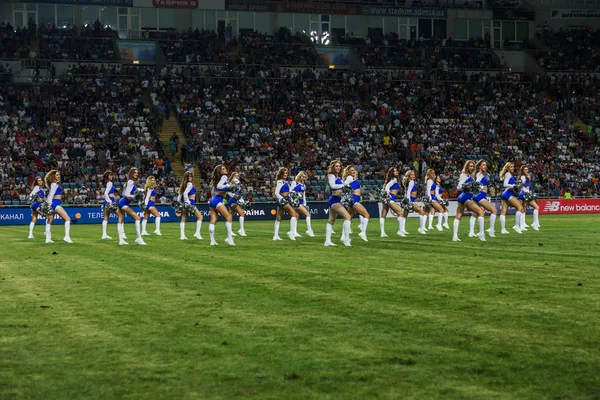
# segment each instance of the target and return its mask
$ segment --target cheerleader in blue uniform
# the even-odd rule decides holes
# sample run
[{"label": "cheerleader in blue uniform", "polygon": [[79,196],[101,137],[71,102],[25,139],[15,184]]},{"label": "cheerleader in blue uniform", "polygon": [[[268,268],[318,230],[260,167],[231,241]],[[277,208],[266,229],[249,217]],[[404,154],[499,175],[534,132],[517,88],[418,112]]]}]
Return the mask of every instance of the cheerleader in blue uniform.
[{"label": "cheerleader in blue uniform", "polygon": [[125,241],[124,234],[125,236],[124,227],[124,219],[126,214],[135,220],[136,238],[135,242],[140,245],[146,245],[146,244],[141,235],[141,227],[140,218],[136,212],[130,206],[133,200],[137,189],[135,183],[139,177],[139,172],[137,168],[131,168],[128,174],[128,180],[125,188],[123,189],[122,196],[117,203],[118,207],[117,211],[118,221],[117,230],[118,228],[119,241],[119,245],[125,245],[129,244]]},{"label": "cheerleader in blue uniform", "polygon": [[225,224],[227,236],[225,242],[231,246],[235,246],[232,229],[232,217],[227,208],[223,202],[227,192],[230,188],[227,175],[228,173],[227,168],[223,165],[217,165],[213,171],[211,179],[211,185],[213,188],[212,196],[209,202],[210,216],[209,233],[211,241],[211,246],[215,246],[219,244],[215,241],[215,227],[219,213],[225,220]]},{"label": "cheerleader in blue uniform", "polygon": [[425,193],[425,197],[432,203],[428,216],[428,229],[433,229],[432,225],[434,214],[437,213],[438,215],[438,222],[435,228],[439,231],[443,231],[442,221],[444,210],[443,206],[440,204],[439,199],[436,192],[437,188],[435,171],[432,168],[426,171],[425,182],[426,188]]},{"label": "cheerleader in blue uniform", "polygon": [[104,188],[103,199],[104,197],[103,205],[104,207],[103,212],[104,216],[102,224],[102,240],[109,240],[113,239],[107,234],[107,227],[111,213],[108,209],[107,206],[115,202],[115,188],[113,184],[114,174],[110,171],[106,171],[103,175],[103,182]]},{"label": "cheerleader in blue uniform", "polygon": [[[412,209],[419,214],[419,227],[418,232],[421,234],[427,234],[426,225],[427,219],[427,215],[423,209],[415,203],[418,190],[418,186],[416,182],[416,173],[412,170],[408,170],[405,174],[402,180],[403,187],[405,188],[405,197],[411,201],[412,205]],[[410,211],[410,210],[404,208],[402,216],[406,219]]]},{"label": "cheerleader in blue uniform", "polygon": [[515,217],[516,224],[513,228],[517,233],[521,234],[520,224],[523,207],[518,199],[518,193],[514,192],[514,188],[517,182],[513,176],[514,170],[514,164],[510,162],[507,162],[502,169],[500,173],[500,177],[503,181],[504,190],[501,195],[501,213],[500,217],[501,233],[506,234],[510,233],[506,229],[505,224],[506,214],[510,205],[517,210]]},{"label": "cheerleader in blue uniform", "polygon": [[281,220],[286,211],[291,217],[290,224],[290,230],[287,234],[290,240],[296,240],[297,234],[297,224],[298,214],[290,204],[280,205],[281,201],[286,197],[289,196],[290,190],[290,186],[287,181],[288,176],[288,172],[287,168],[280,168],[276,176],[276,186],[274,192],[276,199],[277,210],[276,215],[276,220],[274,226],[274,232],[273,241],[283,240],[279,236],[279,231]]},{"label": "cheerleader in blue uniform", "polygon": [[[307,208],[306,193],[306,186],[304,182],[307,180],[308,176],[303,170],[296,175],[295,180],[291,184],[291,190],[297,193],[301,196],[300,205],[294,210],[300,215],[304,215],[306,219],[306,223],[307,229],[306,234],[311,237],[315,236],[311,226],[311,215]],[[301,235],[297,235],[298,237]]]},{"label": "cheerleader in blue uniform", "polygon": [[[71,219],[67,213],[61,205],[61,201],[63,192],[63,189],[60,185],[61,176],[59,171],[55,170],[51,170],[45,177],[46,186],[48,187],[48,195],[45,201],[51,208],[55,214],[57,214],[64,220],[65,228],[65,235],[63,240],[68,243],[73,243],[70,237],[70,227]],[[52,243],[51,236],[51,225],[54,219],[53,215],[46,218],[46,243]]]},{"label": "cheerleader in blue uniform", "polygon": [[[188,171],[184,173],[179,190],[179,194],[178,198],[186,207],[191,207],[195,206],[195,198],[197,191],[193,182],[194,177],[193,173]],[[181,213],[180,232],[180,240],[188,240],[185,234],[185,225],[190,214],[185,206]],[[197,218],[195,234],[192,236],[199,240],[203,240],[200,233],[203,219],[199,210],[196,208],[192,215]]]},{"label": "cheerleader in blue uniform", "polygon": [[[235,191],[227,193],[228,198],[227,205],[233,218],[233,213],[237,213],[239,216],[240,229],[238,230],[238,234],[243,237],[246,237],[247,235],[244,228],[245,217],[245,213],[243,209],[238,204],[236,196],[239,189],[240,181],[240,174],[237,172],[233,172],[230,177],[229,181]],[[234,233],[233,236],[237,236]]]},{"label": "cheerleader in blue uniform", "polygon": [[351,216],[358,213],[360,220],[360,233],[357,235],[364,241],[368,241],[367,236],[367,231],[370,215],[364,206],[360,203],[361,199],[361,184],[358,178],[358,173],[354,166],[347,166],[344,170],[342,176],[345,185],[350,187],[352,190],[352,194],[354,202],[352,206],[348,210]]},{"label": "cheerleader in blue uniform", "polygon": [[536,201],[532,200],[526,201],[525,199],[526,195],[533,192],[533,187],[530,180],[530,174],[528,166],[522,166],[520,170],[520,179],[523,185],[523,188],[519,194],[519,198],[522,202],[524,210],[521,217],[522,220],[521,225],[522,230],[527,228],[527,225],[525,221],[527,208],[530,205],[533,209],[533,222],[531,226],[534,230],[538,231],[540,227],[539,222],[539,207]]},{"label": "cheerleader in blue uniform", "polygon": [[443,210],[442,217],[443,215],[443,222],[442,226],[446,229],[450,229],[448,222],[449,216],[449,211],[446,205],[443,205],[441,200],[443,199],[442,193],[444,192],[442,185],[441,177],[436,175],[435,180],[435,186],[433,191],[435,194],[437,200]]},{"label": "cheerleader in blue uniform", "polygon": [[399,173],[396,167],[390,167],[385,175],[384,184],[385,191],[388,197],[387,203],[383,204],[381,210],[380,218],[379,220],[381,237],[388,237],[384,229],[385,221],[388,211],[391,210],[398,216],[397,219],[399,227],[397,234],[400,236],[405,237],[408,233],[405,229],[405,222],[406,220],[401,209],[396,202],[400,188],[400,184],[398,183]]},{"label": "cheerleader in blue uniform", "polygon": [[[490,226],[487,231],[490,237],[495,237],[495,223],[497,216],[497,210],[493,203],[488,200],[488,190],[489,178],[487,166],[487,162],[482,159],[476,163],[474,172],[476,181],[481,184],[481,189],[480,193],[474,195],[474,199],[477,203],[484,211],[487,210],[491,213],[490,218]],[[475,223],[475,218],[472,214],[470,222],[470,237],[475,237],[474,227]]]},{"label": "cheerleader in blue uniform", "polygon": [[149,234],[146,229],[148,220],[151,214],[155,217],[155,230],[153,233],[156,235],[161,236],[160,227],[161,218],[159,212],[155,206],[156,196],[156,188],[155,190],[157,184],[155,176],[149,176],[146,181],[144,189],[145,194],[144,201],[144,217],[142,221],[142,235],[149,236]]},{"label": "cheerleader in blue uniform", "polygon": [[36,223],[39,217],[43,217],[40,211],[39,212],[40,207],[45,200],[45,193],[43,189],[44,185],[44,182],[41,176],[37,176],[34,180],[33,186],[29,195],[30,199],[34,200],[30,206],[32,217],[29,227],[29,234],[28,239],[34,239],[33,232]]},{"label": "cheerleader in blue uniform", "polygon": [[338,216],[344,219],[342,230],[342,243],[349,248],[351,245],[350,233],[351,217],[347,210],[342,206],[341,201],[342,190],[345,185],[342,179],[342,163],[338,160],[333,160],[328,167],[328,183],[331,189],[331,195],[328,202],[329,208],[329,215],[328,222],[326,226],[326,237],[325,246],[337,246],[330,240],[333,232],[333,226]]},{"label": "cheerleader in blue uniform", "polygon": [[457,188],[461,193],[457,199],[458,203],[456,216],[453,225],[453,241],[460,241],[458,235],[459,225],[465,208],[471,211],[477,218],[479,225],[479,232],[477,236],[481,241],[485,241],[484,220],[484,211],[479,207],[474,199],[473,193],[466,192],[462,189],[464,185],[475,181],[472,176],[475,170],[475,161],[470,160],[465,163],[460,176]]}]

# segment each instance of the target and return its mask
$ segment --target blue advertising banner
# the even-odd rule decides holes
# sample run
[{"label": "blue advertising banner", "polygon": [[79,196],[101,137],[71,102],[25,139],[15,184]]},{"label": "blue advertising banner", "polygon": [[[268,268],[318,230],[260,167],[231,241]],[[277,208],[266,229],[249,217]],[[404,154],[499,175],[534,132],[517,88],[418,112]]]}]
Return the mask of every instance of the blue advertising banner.
[{"label": "blue advertising banner", "polygon": [[342,46],[314,45],[314,47],[323,61],[327,65],[333,65],[336,67],[349,67],[350,63],[350,49],[346,47]]},{"label": "blue advertising banner", "polygon": [[[103,213],[99,206],[97,207],[66,207],[65,209],[71,218],[73,224],[101,224],[103,217]],[[0,208],[0,226],[7,225],[28,225],[31,220],[31,212],[29,208],[25,207],[17,208]],[[259,220],[274,220],[276,211],[275,204],[271,203],[254,204],[254,209],[246,212],[246,221]],[[179,222],[180,216],[169,205],[158,205],[157,208],[161,216],[161,222]],[[328,218],[329,207],[327,203],[310,203],[309,208],[312,218],[317,219],[323,219]],[[362,203],[370,214],[372,218],[379,217],[379,209],[380,205],[377,203]],[[205,221],[210,217],[208,205],[199,205],[198,208],[202,214]],[[456,211],[456,201],[451,201],[449,207],[450,216],[454,216]],[[64,221],[57,215],[53,224],[64,224]],[[110,223],[116,223],[118,217],[113,214],[110,218]],[[125,221],[129,223],[133,222],[132,217],[126,216]],[[141,216],[143,215],[137,206],[133,209]],[[494,203],[499,211],[500,207],[500,203],[495,201]],[[388,213],[388,218],[392,218],[396,217],[392,213]],[[508,214],[514,214],[515,210],[511,208]],[[409,217],[416,217],[417,213],[411,213]],[[196,217],[190,217],[189,221],[194,222]],[[154,222],[154,218],[152,215],[149,220]],[[41,218],[40,224],[44,223],[43,218]],[[288,214],[284,218],[289,219]]]},{"label": "blue advertising banner", "polygon": [[154,62],[156,59],[156,43],[152,41],[131,41],[117,40],[117,46],[121,60],[130,61],[149,61]]}]

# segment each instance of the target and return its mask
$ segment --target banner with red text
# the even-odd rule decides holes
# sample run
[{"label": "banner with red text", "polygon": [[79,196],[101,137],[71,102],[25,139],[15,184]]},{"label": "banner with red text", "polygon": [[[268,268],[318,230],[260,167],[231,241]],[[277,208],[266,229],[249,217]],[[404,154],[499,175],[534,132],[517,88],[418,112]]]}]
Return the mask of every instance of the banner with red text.
[{"label": "banner with red text", "polygon": [[600,213],[600,199],[592,198],[588,199],[575,199],[541,200],[537,200],[538,206],[539,204],[541,214],[581,214]]},{"label": "banner with red text", "polygon": [[198,9],[198,0],[152,0],[153,8],[164,8],[185,9]]}]

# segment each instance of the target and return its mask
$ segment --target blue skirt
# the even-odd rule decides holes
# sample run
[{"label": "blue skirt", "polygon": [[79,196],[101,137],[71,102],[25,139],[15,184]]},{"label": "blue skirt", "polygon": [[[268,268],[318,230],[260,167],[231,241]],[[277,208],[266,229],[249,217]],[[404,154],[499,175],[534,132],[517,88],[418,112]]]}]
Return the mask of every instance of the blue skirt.
[{"label": "blue skirt", "polygon": [[464,205],[467,202],[473,199],[473,194],[471,193],[462,192],[458,197],[457,200],[459,203]]},{"label": "blue skirt", "polygon": [[328,201],[328,203],[329,207],[333,206],[333,205],[341,203],[341,197],[339,196],[331,195]]},{"label": "blue skirt", "polygon": [[123,208],[128,207],[131,202],[132,201],[127,198],[123,197],[124,198],[119,199],[118,204],[117,202],[119,208]]},{"label": "blue skirt", "polygon": [[223,197],[219,195],[216,195],[212,197],[209,202],[209,206],[213,208],[217,208],[219,205],[223,203]]},{"label": "blue skirt", "polygon": [[487,198],[487,193],[483,192],[481,192],[476,195],[475,195],[473,199],[477,202],[488,199]]},{"label": "blue skirt", "polygon": [[509,201],[510,199],[510,198],[514,197],[514,193],[512,189],[507,189],[502,192],[501,197],[502,200]]},{"label": "blue skirt", "polygon": [[61,205],[61,200],[59,199],[53,199],[51,205],[52,210],[56,210],[57,207]]}]

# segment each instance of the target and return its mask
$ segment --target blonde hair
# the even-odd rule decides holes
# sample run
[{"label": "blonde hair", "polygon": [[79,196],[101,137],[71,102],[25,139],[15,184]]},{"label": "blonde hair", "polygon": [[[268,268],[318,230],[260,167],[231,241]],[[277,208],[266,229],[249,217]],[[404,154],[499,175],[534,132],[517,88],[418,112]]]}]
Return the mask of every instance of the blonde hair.
[{"label": "blonde hair", "polygon": [[426,175],[424,181],[426,185],[428,179],[432,179],[432,181],[435,177],[435,171],[432,169],[428,169],[426,173]]},{"label": "blonde hair", "polygon": [[185,191],[185,187],[187,186],[189,176],[192,176],[193,178],[193,173],[188,171],[187,170],[184,174],[184,175],[180,184],[180,187],[178,193],[181,194]]},{"label": "blonde hair", "polygon": [[[156,178],[153,176],[149,176],[147,177],[145,185],[144,190],[147,190],[156,186]],[[151,188],[151,183],[149,182],[154,182],[154,184]]]},{"label": "blonde hair", "polygon": [[502,180],[503,180],[510,167],[514,166],[514,164],[510,162],[507,162],[503,167],[499,175]]},{"label": "blonde hair", "polygon": [[57,170],[50,170],[46,175],[44,179],[46,186],[49,188],[51,184],[52,183],[54,182],[56,174],[60,172]]},{"label": "blonde hair", "polygon": [[402,186],[406,188],[409,181],[411,180],[410,177],[411,174],[414,173],[414,170],[408,170],[404,175],[404,176],[402,179]]},{"label": "blonde hair", "polygon": [[308,179],[308,175],[303,171],[301,171],[296,175],[295,180],[298,181],[300,179],[304,178],[305,180]]},{"label": "blonde hair", "polygon": [[342,165],[342,163],[338,160],[335,160],[331,161],[329,166],[328,167],[327,172],[328,176],[329,174],[333,174],[334,176],[338,177],[340,176],[336,174],[334,170],[334,168],[336,164],[340,164],[340,168]]},{"label": "blonde hair", "polygon": [[344,180],[350,175],[350,171],[351,169],[355,169],[353,165],[349,165],[343,169],[342,178]]},{"label": "blonde hair", "polygon": [[475,165],[475,162],[472,160],[467,160],[465,163],[461,172],[463,174],[470,175],[470,173],[468,171],[468,166],[471,164]]}]

